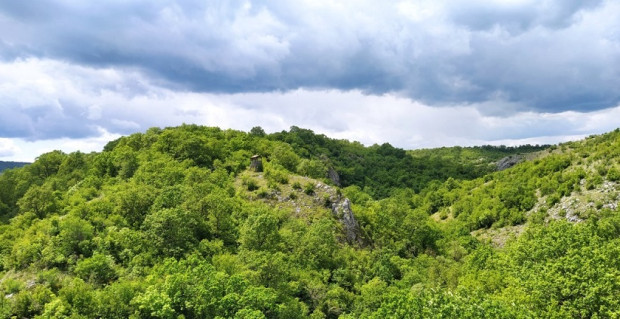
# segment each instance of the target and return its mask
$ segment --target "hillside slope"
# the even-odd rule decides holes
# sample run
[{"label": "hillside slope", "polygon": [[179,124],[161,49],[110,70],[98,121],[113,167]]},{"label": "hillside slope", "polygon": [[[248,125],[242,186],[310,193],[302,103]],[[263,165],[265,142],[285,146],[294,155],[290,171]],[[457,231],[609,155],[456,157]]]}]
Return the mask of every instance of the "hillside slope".
[{"label": "hillside slope", "polygon": [[[358,143],[335,140],[298,128],[268,136],[256,128],[249,133],[189,125],[173,128],[155,128],[110,142],[101,153],[63,153],[58,151],[42,154],[34,164],[0,174],[0,309],[0,317],[81,318],[398,318],[459,317],[492,318],[587,317],[611,318],[620,316],[620,211],[617,206],[620,130],[551,148],[538,154],[536,158],[499,172],[484,170],[466,171],[479,163],[457,157],[436,162],[447,150],[420,156],[387,145],[366,147]],[[263,172],[248,171],[251,155],[263,155]],[[520,235],[493,243],[505,230],[517,228]],[[342,189],[330,177],[331,169],[340,175]],[[420,175],[414,183],[406,179]]]},{"label": "hillside slope", "polygon": [[[538,159],[522,163],[508,170],[492,173],[477,180],[447,182],[440,186],[427,190],[428,200],[428,213],[440,212],[446,217],[450,215],[464,222],[472,229],[521,224],[529,217],[546,218],[548,211],[553,212],[551,217],[557,218],[559,210],[564,210],[563,215],[570,219],[575,214],[580,214],[582,218],[592,212],[586,208],[596,205],[598,210],[605,207],[615,209],[618,201],[620,176],[620,134],[617,130],[611,133],[577,142],[566,143],[558,147],[552,147],[538,155]],[[580,206],[579,211],[567,213],[566,199],[574,199],[590,205]]]},{"label": "hillside slope", "polygon": [[261,135],[262,129],[258,128],[253,129],[255,133],[274,141],[286,142],[300,158],[319,160],[339,174],[339,183],[344,187],[357,185],[374,198],[378,199],[390,196],[395,190],[407,188],[418,192],[427,187],[432,181],[444,181],[451,177],[455,179],[474,179],[496,170],[495,162],[506,156],[530,153],[542,150],[546,146],[499,147],[489,146],[464,148],[456,147],[427,150],[406,151],[392,146],[388,143],[366,147],[357,142],[350,142],[346,140],[338,140],[315,134],[311,130],[303,129],[293,126],[290,130],[268,135]]}]

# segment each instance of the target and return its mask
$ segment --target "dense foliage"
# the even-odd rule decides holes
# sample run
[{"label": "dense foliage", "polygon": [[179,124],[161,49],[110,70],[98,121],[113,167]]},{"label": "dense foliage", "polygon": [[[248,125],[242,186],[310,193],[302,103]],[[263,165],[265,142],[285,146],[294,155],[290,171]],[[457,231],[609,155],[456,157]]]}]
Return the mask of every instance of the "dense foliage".
[{"label": "dense foliage", "polygon": [[[189,125],[173,128],[155,128],[110,142],[101,153],[64,153],[57,151],[43,154],[31,165],[2,172],[0,180],[0,317],[35,318],[431,318],[618,318],[620,314],[620,211],[617,204],[620,161],[620,131],[548,149],[539,158],[500,172],[491,172],[488,164],[503,154],[539,150],[535,148],[503,150],[459,148],[409,153],[388,145],[365,147],[358,143],[335,140],[298,128],[268,136],[258,127],[248,133]],[[348,197],[365,240],[351,244],[345,240],[342,221],[331,212],[329,192]],[[576,221],[553,214],[566,200],[581,195],[596,196],[596,203],[581,211]],[[501,246],[476,234],[504,236],[509,229],[521,229],[520,236],[503,240]],[[264,173],[246,172],[253,154],[263,155]],[[327,186],[330,167],[340,173],[344,187]],[[485,165],[475,160],[485,153]]]},{"label": "dense foliage", "polygon": [[410,152],[394,147],[388,143],[366,147],[357,142],[331,139],[323,135],[314,134],[311,130],[303,129],[293,126],[290,130],[272,134],[267,137],[272,140],[283,141],[291,145],[295,153],[303,158],[314,159],[322,159],[327,165],[332,167],[340,174],[342,186],[356,185],[375,198],[384,198],[392,194],[395,189],[408,188],[418,192],[423,189],[432,181],[444,181],[451,177],[455,179],[471,179],[480,177],[495,170],[493,163],[503,157],[510,155],[541,150],[544,146],[498,147],[488,146],[464,148],[460,147],[425,150],[418,150]]}]

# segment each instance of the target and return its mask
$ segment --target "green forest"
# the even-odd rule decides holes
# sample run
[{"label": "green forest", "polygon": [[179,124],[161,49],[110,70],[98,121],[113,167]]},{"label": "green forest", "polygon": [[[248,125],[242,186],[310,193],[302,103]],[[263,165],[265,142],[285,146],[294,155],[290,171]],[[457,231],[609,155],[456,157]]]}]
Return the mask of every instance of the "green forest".
[{"label": "green forest", "polygon": [[[553,146],[492,147],[458,147],[407,151],[388,144],[367,146],[357,142],[335,139],[297,127],[270,135],[258,126],[247,132],[192,125],[152,129],[110,141],[101,152],[66,154],[58,150],[40,155],[33,164],[0,172],[0,318],[620,318],[620,130]],[[523,161],[499,172],[495,163],[508,156],[519,156]],[[249,170],[252,155],[260,155],[263,169]]]}]

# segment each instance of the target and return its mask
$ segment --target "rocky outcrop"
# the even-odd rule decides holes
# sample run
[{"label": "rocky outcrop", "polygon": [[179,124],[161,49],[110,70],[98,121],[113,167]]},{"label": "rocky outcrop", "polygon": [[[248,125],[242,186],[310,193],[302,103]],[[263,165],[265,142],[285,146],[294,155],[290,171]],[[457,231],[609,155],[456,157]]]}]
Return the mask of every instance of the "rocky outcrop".
[{"label": "rocky outcrop", "polygon": [[341,186],[340,182],[340,178],[338,173],[332,168],[334,167],[329,167],[328,172],[328,178],[331,180],[333,184],[337,186]]},{"label": "rocky outcrop", "polygon": [[342,223],[345,235],[346,241],[350,244],[355,244],[364,245],[365,243],[359,224],[355,218],[352,211],[351,206],[350,200],[347,198],[340,198],[336,202],[332,203],[332,212],[335,217]]},{"label": "rocky outcrop", "polygon": [[499,160],[496,164],[497,170],[499,171],[507,169],[511,167],[524,160],[523,156],[517,155],[510,155]]},{"label": "rocky outcrop", "polygon": [[[594,214],[598,214],[601,210],[608,209],[612,211],[617,210],[620,205],[620,184],[610,181],[606,181],[592,189],[585,188],[586,180],[582,179],[580,183],[579,189],[573,192],[568,196],[563,197],[556,203],[547,210],[549,219],[565,219],[570,222],[576,223],[581,222]],[[540,197],[537,203],[530,212],[540,211],[540,208],[546,206],[546,197]]]}]

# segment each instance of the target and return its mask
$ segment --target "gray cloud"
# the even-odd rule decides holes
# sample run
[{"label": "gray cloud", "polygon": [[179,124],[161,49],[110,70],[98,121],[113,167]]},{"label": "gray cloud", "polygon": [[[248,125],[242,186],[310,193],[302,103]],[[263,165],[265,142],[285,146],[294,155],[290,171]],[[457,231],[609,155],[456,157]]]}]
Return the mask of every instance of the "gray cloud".
[{"label": "gray cloud", "polygon": [[[568,112],[552,113],[516,112],[495,116],[479,111],[489,106],[485,104],[453,107],[432,107],[395,94],[367,95],[360,91],[322,90],[292,90],[285,92],[218,94],[171,90],[149,82],[141,73],[128,70],[89,68],[52,60],[29,59],[12,63],[0,63],[0,154],[2,160],[31,160],[42,153],[54,149],[92,151],[100,150],[105,143],[121,135],[143,131],[152,126],[164,127],[190,123],[249,131],[251,127],[259,125],[269,132],[286,130],[293,125],[308,128],[331,137],[358,140],[368,145],[387,142],[399,147],[410,148],[462,145],[540,143],[557,142],[612,130],[617,127],[620,116],[620,106],[594,112]],[[505,103],[502,107],[513,108],[513,104]]]},{"label": "gray cloud", "polygon": [[45,139],[51,139],[64,137],[77,138],[88,136],[94,136],[100,134],[94,126],[83,123],[82,117],[79,113],[81,109],[69,103],[65,102],[56,101],[57,105],[38,105],[21,108],[11,107],[1,104],[2,108],[2,115],[0,118],[0,136],[7,137],[17,137],[26,138],[30,140]]},{"label": "gray cloud", "polygon": [[[467,1],[393,1],[385,2],[363,1],[189,1],[148,1],[144,0],[78,3],[44,0],[34,5],[27,1],[0,1],[0,57],[7,62],[29,57],[60,60],[92,67],[131,70],[142,74],[152,82],[176,90],[217,93],[264,92],[310,89],[359,90],[367,94],[394,93],[434,106],[459,105],[486,105],[482,111],[498,114],[527,110],[554,112],[569,110],[591,111],[615,106],[620,100],[620,25],[616,18],[620,13],[620,5],[612,1]],[[122,86],[126,94],[145,94],[144,84],[138,82]]]},{"label": "gray cloud", "polygon": [[476,30],[487,30],[496,27],[500,27],[512,33],[521,33],[533,28],[540,27],[559,29],[569,27],[579,19],[579,15],[582,11],[595,8],[601,4],[603,0],[552,0],[530,1],[473,1],[455,1],[450,5],[449,14],[455,22]]}]

